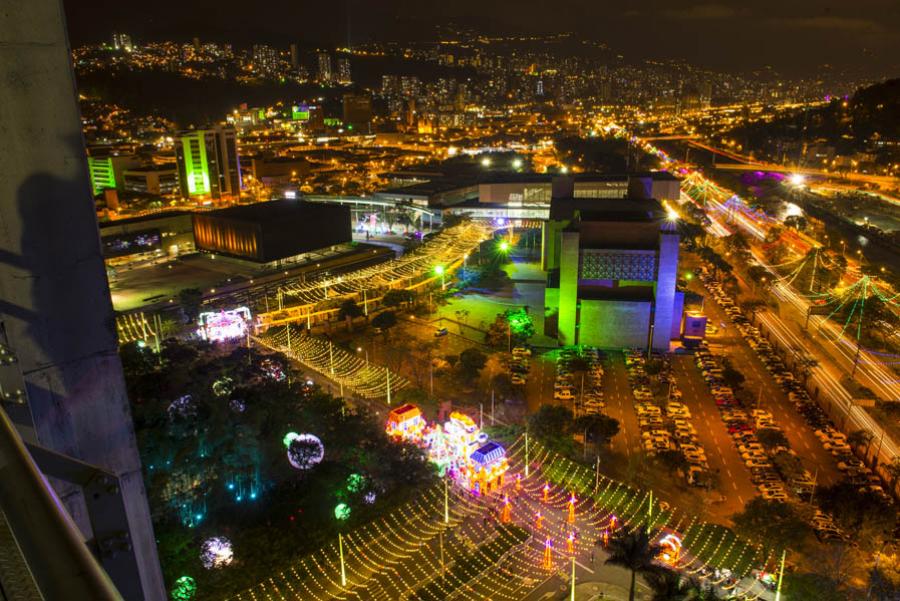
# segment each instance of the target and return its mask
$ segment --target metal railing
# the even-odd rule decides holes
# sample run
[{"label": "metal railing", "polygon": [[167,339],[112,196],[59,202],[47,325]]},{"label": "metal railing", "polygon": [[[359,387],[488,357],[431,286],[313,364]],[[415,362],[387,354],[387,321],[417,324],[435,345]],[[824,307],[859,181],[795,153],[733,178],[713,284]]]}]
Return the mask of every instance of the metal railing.
[{"label": "metal railing", "polygon": [[11,582],[0,580],[0,597],[13,599],[34,597],[23,593],[36,588],[44,600],[91,601],[118,600],[122,597],[103,568],[88,548],[81,534],[26,447],[6,412],[0,408],[0,508],[14,540],[15,548],[10,544],[0,549],[0,553],[19,553],[27,569],[27,574],[20,570],[15,577],[18,581]]}]

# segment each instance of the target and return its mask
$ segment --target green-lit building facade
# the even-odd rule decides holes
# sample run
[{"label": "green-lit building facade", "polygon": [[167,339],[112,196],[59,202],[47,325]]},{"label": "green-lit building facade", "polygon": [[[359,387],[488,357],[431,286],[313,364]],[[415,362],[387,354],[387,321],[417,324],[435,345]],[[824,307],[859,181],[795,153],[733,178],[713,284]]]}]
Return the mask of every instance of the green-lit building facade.
[{"label": "green-lit building facade", "polygon": [[585,344],[609,349],[646,348],[650,345],[655,350],[668,350],[670,341],[679,335],[684,295],[676,290],[679,239],[674,222],[668,221],[658,200],[637,197],[595,199],[567,197],[551,200],[550,219],[544,224],[542,265],[548,276],[545,303],[548,309],[545,331],[549,336],[555,333],[561,345]]},{"label": "green-lit building facade", "polygon": [[235,131],[233,127],[217,127],[212,129],[184,132],[178,137],[175,147],[178,170],[179,187],[183,198],[207,196],[212,199],[227,197],[237,198],[240,192],[241,178]]}]

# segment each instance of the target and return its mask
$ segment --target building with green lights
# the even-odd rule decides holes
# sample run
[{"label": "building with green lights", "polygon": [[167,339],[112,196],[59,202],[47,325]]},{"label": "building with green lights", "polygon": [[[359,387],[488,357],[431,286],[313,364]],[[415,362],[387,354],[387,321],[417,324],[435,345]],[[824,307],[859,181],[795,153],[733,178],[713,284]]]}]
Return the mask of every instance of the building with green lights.
[{"label": "building with green lights", "polygon": [[91,149],[92,155],[88,157],[88,166],[91,183],[92,192],[95,196],[107,189],[122,189],[123,175],[124,171],[138,165],[139,161],[135,155],[112,155],[100,154],[110,151],[104,147],[94,155],[95,150]]},{"label": "building with green lights", "polygon": [[238,199],[241,183],[240,165],[234,127],[216,127],[212,129],[183,132],[178,136],[175,146],[180,190],[183,197],[208,197],[212,199],[231,198]]},{"label": "building with green lights", "polygon": [[561,345],[585,344],[609,349],[640,348],[665,351],[680,332],[683,294],[676,291],[679,239],[674,223],[666,219],[664,210],[658,201],[644,197],[609,198],[577,198],[570,196],[551,200],[550,219],[544,225],[542,263],[548,275],[545,303],[549,310],[545,324],[545,334],[556,335]]}]

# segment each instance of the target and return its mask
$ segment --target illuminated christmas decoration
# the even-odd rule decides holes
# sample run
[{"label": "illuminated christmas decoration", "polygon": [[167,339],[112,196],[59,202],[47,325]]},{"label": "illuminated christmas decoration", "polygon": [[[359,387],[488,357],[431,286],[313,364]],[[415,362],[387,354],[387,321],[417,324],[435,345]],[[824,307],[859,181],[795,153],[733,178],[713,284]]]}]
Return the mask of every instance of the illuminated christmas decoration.
[{"label": "illuminated christmas decoration", "polygon": [[173,601],[190,601],[195,597],[197,589],[196,581],[189,576],[181,576],[175,581],[174,586],[170,593],[170,596]]},{"label": "illuminated christmas decoration", "polygon": [[549,498],[550,487],[549,483],[545,483],[545,484],[542,490],[543,492],[543,500],[544,502],[548,502]]},{"label": "illuminated christmas decoration", "polygon": [[552,541],[550,537],[546,537],[543,561],[545,569],[552,569],[553,565],[552,560]]},{"label": "illuminated christmas decoration", "polygon": [[183,395],[170,403],[167,409],[167,414],[170,420],[179,419],[187,419],[196,417],[197,413],[197,409],[196,405],[193,401],[191,395]]},{"label": "illuminated christmas decoration", "polygon": [[231,399],[229,402],[229,407],[233,412],[238,413],[243,413],[246,408],[246,404],[243,400],[239,399]]},{"label": "illuminated christmas decoration", "polygon": [[324,446],[319,438],[311,434],[299,434],[294,432],[290,432],[283,437],[283,442],[287,448],[287,456],[290,463],[294,468],[303,471],[310,469],[322,461],[324,457]]},{"label": "illuminated christmas decoration", "polygon": [[571,531],[567,538],[567,549],[570,554],[574,553],[575,533]]},{"label": "illuminated christmas decoration", "polygon": [[220,342],[243,338],[247,336],[251,319],[251,312],[246,306],[231,310],[216,312],[204,312],[200,314],[198,319],[199,327],[197,333],[202,339],[214,342]]},{"label": "illuminated christmas decoration", "polygon": [[424,433],[426,427],[426,423],[422,416],[420,409],[412,404],[404,404],[390,411],[387,422],[386,429],[387,434],[392,437],[419,444],[423,441]]},{"label": "illuminated christmas decoration", "polygon": [[671,565],[675,565],[680,557],[682,546],[682,542],[679,536],[673,533],[669,533],[659,541],[659,545],[661,548],[659,559]]},{"label": "illuminated christmas decoration", "polygon": [[337,520],[344,521],[348,519],[351,512],[351,508],[347,504],[343,503],[339,503],[334,510],[334,515]]},{"label": "illuminated christmas decoration", "polygon": [[535,525],[537,529],[542,529],[543,527],[544,517],[541,512],[537,512],[535,519]]},{"label": "illuminated christmas decoration", "polygon": [[349,476],[347,482],[347,490],[351,492],[358,492],[364,488],[366,482],[366,478],[360,474],[354,473]]},{"label": "illuminated christmas decoration", "polygon": [[508,468],[508,462],[505,449],[498,443],[492,441],[486,443],[471,454],[470,460],[460,468],[460,483],[466,488],[477,494],[487,494],[503,485],[503,477]]},{"label": "illuminated christmas decoration", "polygon": [[411,404],[405,404],[390,411],[386,425],[386,432],[395,439],[414,443],[427,450],[429,459],[438,466],[441,476],[448,474],[465,488],[476,494],[485,494],[502,485],[502,478],[508,467],[505,449],[497,443],[488,441],[488,435],[481,431],[470,416],[459,412],[451,412],[449,420],[441,426],[428,424],[424,419],[419,408]]},{"label": "illuminated christmas decoration", "polygon": [[364,495],[363,500],[366,504],[371,505],[375,503],[377,496],[375,492],[373,491],[369,491],[371,492],[368,492]]},{"label": "illuminated christmas decoration", "polygon": [[576,498],[574,492],[570,497],[568,504],[568,518],[567,516],[568,523],[574,523],[575,519],[575,510]]},{"label": "illuminated christmas decoration", "polygon": [[282,365],[276,361],[269,358],[266,358],[261,361],[259,365],[261,370],[264,374],[268,378],[278,382],[284,381],[286,378],[286,374]]},{"label": "illuminated christmas decoration", "polygon": [[501,523],[509,523],[511,520],[511,505],[507,494],[504,497],[504,504],[501,513],[501,517],[500,519]]},{"label": "illuminated christmas decoration", "polygon": [[228,395],[234,390],[234,381],[228,376],[217,379],[212,385],[212,392],[218,397],[223,397]]},{"label": "illuminated christmas decoration", "polygon": [[221,536],[208,538],[202,543],[200,557],[202,565],[207,569],[217,569],[231,564],[233,560],[232,542],[228,538]]}]

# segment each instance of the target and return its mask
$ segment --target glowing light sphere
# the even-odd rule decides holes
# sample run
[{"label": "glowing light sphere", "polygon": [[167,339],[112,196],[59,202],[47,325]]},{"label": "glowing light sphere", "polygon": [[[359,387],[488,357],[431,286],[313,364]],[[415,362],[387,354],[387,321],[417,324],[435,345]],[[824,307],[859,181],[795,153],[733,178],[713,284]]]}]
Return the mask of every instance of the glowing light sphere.
[{"label": "glowing light sphere", "polygon": [[354,473],[348,477],[347,485],[347,489],[351,492],[359,492],[364,487],[365,483],[365,477],[360,474]]},{"label": "glowing light sphere", "polygon": [[324,457],[324,446],[319,438],[311,434],[300,434],[291,432],[284,436],[283,442],[287,448],[287,454],[288,460],[294,468],[303,471],[310,469],[322,461]]},{"label": "glowing light sphere", "polygon": [[375,492],[373,491],[369,491],[371,492],[368,492],[364,495],[363,500],[366,504],[371,505],[375,503],[377,496]]},{"label": "glowing light sphere", "polygon": [[201,552],[200,557],[202,565],[207,569],[216,569],[230,565],[233,560],[233,554],[232,543],[227,537],[221,536],[217,536],[205,540],[201,546]]},{"label": "glowing light sphere", "polygon": [[350,507],[344,503],[340,503],[335,507],[334,511],[334,515],[337,520],[343,521],[348,519],[350,515],[351,511]]},{"label": "glowing light sphere", "polygon": [[173,601],[191,601],[196,594],[197,588],[196,581],[189,576],[181,576],[175,581],[174,586],[170,593],[170,596]]},{"label": "glowing light sphere", "polygon": [[185,419],[189,418],[196,417],[197,413],[197,408],[190,395],[184,395],[171,402],[167,409],[167,414],[169,418],[173,420],[177,418]]},{"label": "glowing light sphere", "polygon": [[790,176],[789,180],[792,185],[797,186],[801,186],[805,184],[806,179],[804,175],[799,173],[795,173]]}]

